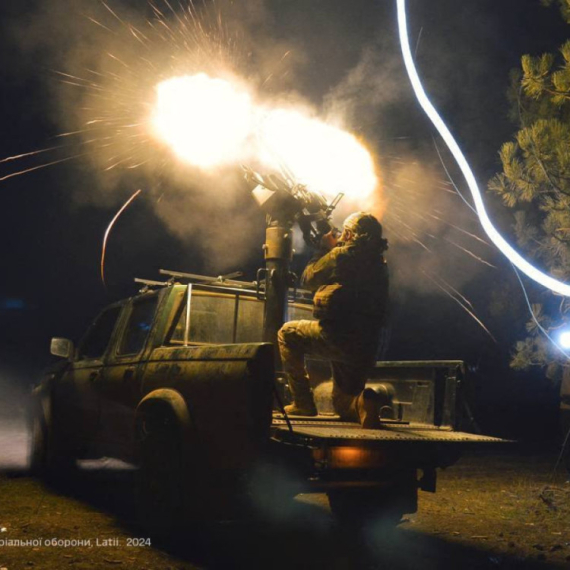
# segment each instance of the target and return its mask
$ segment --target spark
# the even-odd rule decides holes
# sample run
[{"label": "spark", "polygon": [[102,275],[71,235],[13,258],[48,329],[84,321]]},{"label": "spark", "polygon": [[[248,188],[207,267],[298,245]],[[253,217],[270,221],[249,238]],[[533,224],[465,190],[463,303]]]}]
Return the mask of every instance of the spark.
[{"label": "spark", "polygon": [[[397,215],[392,213],[391,217],[395,220],[401,225],[408,229],[411,235],[411,240],[415,242],[428,252],[433,253],[431,249],[422,242],[421,242],[411,226],[403,221],[401,217]],[[429,236],[432,237],[434,236]]]},{"label": "spark", "polygon": [[[490,337],[495,343],[497,343],[496,339],[482,321],[469,307],[470,306],[472,307],[471,303],[467,301],[470,305],[468,306],[463,302],[452,294],[447,288],[437,281],[435,276],[431,275],[424,270],[421,272],[429,279],[441,290],[445,293],[452,299],[470,315]],[[444,284],[447,282],[442,280]],[[456,290],[452,288],[453,292]],[[463,299],[465,298],[461,295],[460,295]]]},{"label": "spark", "polygon": [[449,182],[452,186],[455,192],[472,212],[477,216],[477,212],[474,208],[463,195],[455,183],[444,161],[438,146],[434,138],[433,140],[434,146],[438,155],[441,164],[448,178]]},{"label": "spark", "polygon": [[111,231],[114,225],[118,219],[121,215],[138,196],[142,191],[142,189],[138,189],[123,205],[115,215],[111,221],[105,232],[103,240],[100,267],[101,281],[106,289],[105,273],[104,269],[107,244],[108,238]]},{"label": "spark", "polygon": [[32,167],[13,173],[0,177],[0,182],[25,174],[51,166],[63,163],[81,157],[85,156],[89,153],[83,153],[76,155],[67,157],[46,163]]},{"label": "spark", "polygon": [[446,237],[442,238],[447,242],[468,254],[476,260],[492,268],[496,269],[496,266],[478,256],[466,248],[454,242]]},{"label": "spark", "polygon": [[474,239],[487,246],[492,247],[489,243],[475,234],[468,231],[447,221],[440,217],[430,213],[426,214],[432,218],[444,224],[449,226],[463,234]]},{"label": "spark", "polygon": [[[430,253],[434,252],[420,241],[418,236],[411,225],[407,224],[399,215],[394,214],[394,212],[399,212],[405,216],[414,218],[422,222],[428,223],[427,216],[443,221],[435,216],[430,214],[424,215],[413,209],[413,206],[400,198],[397,194],[389,198],[392,203],[387,214],[387,219],[393,219],[409,230],[412,236],[411,241],[415,241],[417,243],[424,249]],[[424,230],[424,234],[435,241],[439,237]],[[467,232],[463,232],[468,236],[476,238],[476,236]],[[462,231],[461,228],[448,224],[453,228]],[[410,238],[405,237],[404,241],[410,241]]]},{"label": "spark", "polygon": [[450,131],[427,96],[420,79],[412,57],[409,41],[407,25],[406,5],[405,0],[397,0],[398,23],[400,42],[406,69],[418,101],[447,145],[458,164],[466,180],[474,201],[476,210],[483,228],[490,239],[497,247],[519,270],[538,283],[551,290],[564,296],[570,296],[570,285],[562,282],[539,270],[519,254],[503,237],[494,226],[488,215],[475,177],[466,159]]},{"label": "spark", "polygon": [[431,250],[422,242],[416,237],[412,237],[412,240],[419,245],[429,253],[433,253],[433,251]]},{"label": "spark", "polygon": [[459,297],[460,297],[463,302],[470,307],[473,311],[475,310],[473,304],[467,298],[448,282],[440,275],[436,277],[449,289]]},{"label": "spark", "polygon": [[[53,70],[53,73],[69,79],[73,79],[74,80],[83,82],[87,85],[94,87],[99,88],[96,84],[90,81],[80,77],[73,75],[57,70]],[[77,86],[85,87],[85,85],[79,85]]]},{"label": "spark", "polygon": [[119,58],[111,53],[110,52],[106,52],[108,56],[122,65],[127,69],[129,69],[129,66]]},{"label": "spark", "polygon": [[87,16],[85,17],[93,23],[105,30],[115,35],[116,35],[115,32],[101,23],[90,16]]},{"label": "spark", "polygon": [[108,4],[102,1],[101,2],[101,3],[112,15],[115,18],[122,24],[125,26],[127,26],[127,24],[112,10]]},{"label": "spark", "polygon": [[399,238],[403,241],[407,241],[407,238],[403,234],[399,232],[392,226],[391,227],[390,221],[384,220],[382,220],[382,224],[383,226],[390,234]]},{"label": "spark", "polygon": [[[60,149],[64,147],[64,145],[59,145],[58,146],[54,146],[25,153],[4,158],[0,160],[0,163],[4,163],[38,155],[44,153],[49,152]],[[71,145],[65,145],[66,146],[73,146]]]}]

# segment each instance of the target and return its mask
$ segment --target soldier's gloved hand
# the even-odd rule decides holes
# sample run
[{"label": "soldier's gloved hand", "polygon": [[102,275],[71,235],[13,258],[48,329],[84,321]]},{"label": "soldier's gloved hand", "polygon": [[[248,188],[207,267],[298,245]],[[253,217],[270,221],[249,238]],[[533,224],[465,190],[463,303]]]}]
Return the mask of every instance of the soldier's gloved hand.
[{"label": "soldier's gloved hand", "polygon": [[332,230],[321,237],[320,245],[323,250],[329,251],[333,249],[337,245],[338,241],[337,234],[336,236],[336,231]]}]

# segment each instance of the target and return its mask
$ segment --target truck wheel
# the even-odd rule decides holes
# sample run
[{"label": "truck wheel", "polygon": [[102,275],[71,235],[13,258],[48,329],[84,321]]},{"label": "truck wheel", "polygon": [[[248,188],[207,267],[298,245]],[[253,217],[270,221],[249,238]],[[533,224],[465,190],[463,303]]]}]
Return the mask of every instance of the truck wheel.
[{"label": "truck wheel", "polygon": [[37,411],[32,414],[30,428],[31,433],[30,462],[30,470],[32,474],[41,476],[46,472],[47,458],[47,428],[45,424],[45,419],[41,413]]},{"label": "truck wheel", "polygon": [[359,528],[369,524],[380,524],[387,528],[393,528],[400,522],[403,515],[407,513],[417,512],[417,487],[414,483],[409,485],[393,486],[386,488],[351,488],[331,490],[327,493],[331,510],[341,524]]},{"label": "truck wheel", "polygon": [[61,430],[54,424],[51,413],[51,401],[45,406],[38,403],[35,407],[31,420],[31,435],[30,468],[31,472],[51,482],[56,482],[66,479],[71,476],[76,466],[76,457],[69,448],[64,445],[64,440],[61,434]]},{"label": "truck wheel", "polygon": [[136,480],[136,489],[137,513],[140,524],[156,537],[168,538],[179,533],[183,524],[183,519],[185,502],[183,482],[183,463],[180,433],[174,416],[170,412],[148,410],[140,422],[139,433],[141,456],[141,461]]}]

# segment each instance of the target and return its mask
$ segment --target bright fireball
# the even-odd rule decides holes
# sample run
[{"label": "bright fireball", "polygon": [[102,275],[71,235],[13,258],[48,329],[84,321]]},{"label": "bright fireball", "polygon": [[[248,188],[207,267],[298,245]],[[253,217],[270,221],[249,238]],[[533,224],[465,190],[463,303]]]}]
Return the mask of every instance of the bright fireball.
[{"label": "bright fireball", "polygon": [[333,197],[341,191],[350,199],[358,201],[367,198],[374,192],[378,183],[373,160],[369,152],[351,133],[295,110],[276,109],[264,113],[260,123],[260,139],[263,145],[261,159],[271,167],[283,165],[292,173],[297,181],[307,185],[311,189]]},{"label": "bright fireball", "polygon": [[373,193],[378,183],[373,159],[367,149],[350,133],[297,110],[266,107],[254,104],[249,94],[236,83],[199,73],[195,75],[175,77],[159,84],[156,89],[156,103],[152,118],[152,124],[155,135],[168,144],[179,158],[188,163],[201,168],[210,169],[226,164],[246,162],[262,163],[273,170],[285,170],[298,182],[331,198],[342,192],[352,201],[363,201]]},{"label": "bright fireball", "polygon": [[152,121],[155,130],[161,139],[168,144],[179,158],[195,166],[207,169],[239,160],[243,145],[251,132],[253,106],[249,95],[244,91],[238,89],[231,83],[223,79],[211,78],[203,73],[191,76],[174,77],[159,84],[156,89],[157,93],[156,104]]}]

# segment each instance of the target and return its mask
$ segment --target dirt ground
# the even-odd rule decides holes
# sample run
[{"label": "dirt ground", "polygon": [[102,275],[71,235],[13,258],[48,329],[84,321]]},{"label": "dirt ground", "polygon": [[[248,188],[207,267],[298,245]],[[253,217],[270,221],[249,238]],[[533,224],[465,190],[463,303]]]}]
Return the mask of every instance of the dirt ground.
[{"label": "dirt ground", "polygon": [[338,528],[330,512],[324,495],[304,495],[298,497],[293,508],[265,524],[228,523],[194,532],[181,544],[156,544],[132,523],[133,499],[133,470],[105,461],[84,466],[74,481],[63,490],[56,490],[29,476],[24,468],[5,468],[0,477],[0,569],[63,569],[125,568],[154,570],[208,568],[325,568],[338,569],[360,568],[419,569],[461,568],[570,568],[570,484],[566,484],[564,469],[558,468],[555,474],[556,455],[528,455],[515,448],[500,454],[479,453],[465,456],[458,464],[440,473],[437,494],[420,493],[419,512],[405,517],[395,530],[373,525],[358,537]]}]

